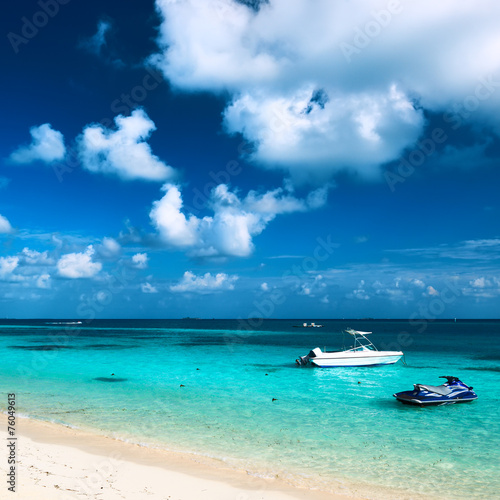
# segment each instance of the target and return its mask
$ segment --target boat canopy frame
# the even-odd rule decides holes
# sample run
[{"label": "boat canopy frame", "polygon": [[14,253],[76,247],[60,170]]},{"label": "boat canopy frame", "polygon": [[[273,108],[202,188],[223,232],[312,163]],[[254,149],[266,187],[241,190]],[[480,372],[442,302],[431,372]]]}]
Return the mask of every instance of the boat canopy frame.
[{"label": "boat canopy frame", "polygon": [[359,349],[364,348],[376,351],[378,351],[377,347],[365,336],[373,332],[363,332],[355,330],[351,328],[347,328],[344,332],[350,334],[354,339],[354,344],[350,350],[354,351]]}]

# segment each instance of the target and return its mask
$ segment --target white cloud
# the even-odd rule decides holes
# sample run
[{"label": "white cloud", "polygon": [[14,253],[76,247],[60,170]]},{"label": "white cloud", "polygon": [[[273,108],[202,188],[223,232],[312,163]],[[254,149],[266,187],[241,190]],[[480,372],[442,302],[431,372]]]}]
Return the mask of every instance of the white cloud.
[{"label": "white cloud", "polygon": [[171,179],[176,175],[173,168],[167,165],[151,152],[151,148],[146,141],[156,128],[154,123],[148,116],[143,109],[135,109],[129,117],[119,115],[115,118],[116,130],[110,130],[101,125],[95,124],[86,126],[81,135],[77,138],[80,159],[84,168],[92,172],[116,175],[125,180],[131,180],[138,179],[152,181],[163,181]]},{"label": "white cloud", "polygon": [[55,261],[48,255],[48,251],[40,252],[25,247],[19,255],[20,259],[23,264],[32,265],[52,265]]},{"label": "white cloud", "polygon": [[[217,92],[223,89],[239,89],[242,85],[259,83],[265,79],[271,80],[278,75],[279,65],[271,53],[256,46],[259,42],[252,33],[252,28],[256,28],[251,10],[241,4],[231,0],[213,1],[196,0],[192,2],[180,1],[157,0],[156,5],[163,17],[159,42],[165,52],[153,58],[169,77],[175,86],[192,90],[211,90]],[[242,38],[247,34],[247,43],[242,43]]]},{"label": "white cloud", "polygon": [[[383,286],[375,290],[375,294],[379,297],[383,297],[386,299],[396,302],[400,302],[402,301],[406,303],[414,298],[413,291],[405,286],[406,287],[400,287],[400,279],[398,278],[391,283]],[[406,285],[406,281],[404,284]]]},{"label": "white cloud", "polygon": [[51,288],[50,275],[46,272],[46,268],[54,265],[54,259],[49,256],[48,251],[40,252],[25,247],[25,248],[15,256],[4,257],[0,257],[0,281],[17,282],[23,282],[23,287]]},{"label": "white cloud", "polygon": [[147,253],[138,253],[134,255],[133,255],[131,261],[132,259],[133,266],[137,268],[138,269],[144,269],[147,267],[148,257]]},{"label": "white cloud", "polygon": [[0,279],[7,279],[11,278],[14,270],[18,267],[19,261],[19,257],[14,257],[0,257]]},{"label": "white cloud", "polygon": [[24,164],[30,163],[36,161],[41,161],[47,163],[51,163],[58,160],[62,160],[66,153],[64,142],[63,134],[56,130],[52,129],[50,124],[46,123],[39,126],[35,126],[30,129],[30,133],[32,137],[32,143],[27,146],[21,146],[10,155],[10,159],[15,163]]},{"label": "white cloud", "polygon": [[199,218],[194,215],[185,215],[182,210],[183,203],[181,193],[177,186],[168,183],[162,187],[165,193],[161,200],[155,202],[150,213],[152,222],[158,230],[163,241],[171,247],[188,250],[191,256],[202,257],[221,257],[232,256],[245,257],[253,252],[253,237],[261,233],[270,222],[279,214],[306,211],[319,206],[318,200],[326,201],[327,186],[320,188],[309,195],[305,200],[296,198],[284,189],[280,188],[261,194],[251,190],[242,200],[235,193],[231,192],[225,184],[221,184],[212,190],[209,206],[214,215]]},{"label": "white cloud", "polygon": [[431,286],[427,286],[426,290],[425,295],[430,296],[438,296],[440,295],[438,291],[433,287]]},{"label": "white cloud", "polygon": [[264,282],[260,285],[260,289],[265,292],[269,290],[269,286],[268,283]]},{"label": "white cloud", "polygon": [[[459,5],[453,0],[389,3],[385,0],[370,0],[363,3],[317,0],[312,9],[308,0],[275,0],[261,3],[256,10],[232,0],[156,0],[162,19],[158,42],[161,52],[152,58],[174,87],[187,91],[229,92],[232,99],[223,116],[228,132],[239,132],[256,143],[255,160],[267,167],[288,170],[298,179],[320,180],[347,167],[370,179],[376,177],[379,164],[398,158],[404,148],[415,145],[425,126],[422,110],[413,101],[434,112],[442,112],[453,109],[452,105],[475,108],[464,121],[483,120],[500,130],[500,93],[498,87],[500,36],[496,20],[500,14],[500,4],[495,0],[485,0],[480,7],[468,1]],[[345,52],[347,44],[354,48],[350,55]]]},{"label": "white cloud", "polygon": [[102,264],[98,262],[92,262],[92,256],[94,255],[95,251],[92,245],[89,245],[85,251],[80,253],[70,253],[62,256],[57,263],[57,268],[60,276],[73,279],[82,278],[89,278],[94,276],[99,273],[102,268]]},{"label": "white cloud", "polygon": [[43,274],[38,277],[36,282],[36,286],[41,289],[47,289],[51,288],[51,278],[49,274]]},{"label": "white cloud", "polygon": [[414,143],[422,132],[424,122],[422,112],[415,109],[409,100],[394,84],[386,90],[371,94],[339,95],[330,99],[321,106],[314,104],[315,87],[307,86],[286,94],[264,95],[260,92],[246,93],[236,98],[224,113],[225,128],[230,133],[240,133],[257,146],[252,159],[269,168],[282,168],[298,181],[326,180],[334,173],[348,169],[353,170],[365,178],[374,178],[380,175],[378,166],[395,158],[410,144]]},{"label": "white cloud", "polygon": [[0,234],[11,233],[12,231],[13,230],[11,225],[7,218],[1,215],[0,216]]},{"label": "white cloud", "polygon": [[469,280],[466,286],[462,289],[462,293],[466,296],[471,296],[475,297],[479,299],[495,298],[500,295],[500,280],[495,276],[491,276],[487,278],[483,276]]},{"label": "white cloud", "polygon": [[[390,266],[382,264],[373,274],[374,267],[372,263],[366,266],[354,266],[349,272],[350,277],[346,274],[348,284],[355,276],[362,275],[371,280],[371,285],[363,278],[358,282],[357,287],[346,294],[346,298],[364,300],[379,300],[408,303],[415,298],[415,288],[422,289],[425,285],[420,280],[416,280],[409,277],[400,277],[401,269],[396,266],[393,270]],[[343,281],[339,270],[335,270],[335,274]],[[380,278],[373,281],[370,278],[372,274]],[[398,273],[389,280],[387,277]],[[327,276],[332,272],[329,269]],[[404,274],[411,274],[406,271]]]},{"label": "white cloud", "polygon": [[360,300],[369,300],[370,296],[366,291],[365,281],[364,280],[360,280],[356,289],[352,290],[353,291],[345,296],[348,298],[354,298]]},{"label": "white cloud", "polygon": [[480,277],[469,282],[469,283],[472,287],[477,289],[477,288],[481,289],[482,288],[487,288],[492,286],[492,283],[488,280],[483,277]]},{"label": "white cloud", "polygon": [[419,288],[425,288],[425,284],[422,280],[418,279],[412,279],[410,283],[416,287]]},{"label": "white cloud", "polygon": [[317,293],[322,293],[327,285],[323,280],[323,275],[319,274],[307,280],[303,277],[304,282],[299,285],[297,292],[299,295],[303,295],[312,297],[316,297]]},{"label": "white cloud", "polygon": [[150,293],[148,294],[158,293],[158,292],[157,288],[152,285],[148,282],[141,284],[141,289],[143,293]]},{"label": "white cloud", "polygon": [[114,238],[108,237],[104,237],[100,245],[98,245],[97,250],[98,254],[102,257],[107,258],[111,258],[115,257],[120,254],[121,250],[121,246]]},{"label": "white cloud", "polygon": [[235,275],[228,275],[224,273],[219,273],[214,276],[210,273],[206,273],[202,276],[198,276],[187,270],[178,284],[170,286],[170,290],[174,292],[186,292],[209,293],[222,290],[234,290],[234,283],[239,277]]}]

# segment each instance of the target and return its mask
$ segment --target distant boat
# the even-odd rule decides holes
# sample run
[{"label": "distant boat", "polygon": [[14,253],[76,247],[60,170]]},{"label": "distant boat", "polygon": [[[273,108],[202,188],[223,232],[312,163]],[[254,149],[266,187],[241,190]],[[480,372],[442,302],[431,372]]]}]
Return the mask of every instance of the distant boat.
[{"label": "distant boat", "polygon": [[365,336],[373,332],[363,332],[350,329],[344,331],[354,337],[354,343],[351,348],[338,351],[323,351],[319,348],[312,349],[308,355],[299,357],[295,362],[300,366],[311,364],[319,367],[368,366],[394,364],[404,356],[403,352],[399,351],[379,351]]},{"label": "distant boat", "polygon": [[47,322],[44,324],[51,325],[76,325],[83,324],[83,322],[81,321],[66,321],[62,322]]},{"label": "distant boat", "polygon": [[323,325],[317,324],[316,324],[313,322],[309,323],[311,324],[305,323],[304,323],[301,325],[293,325],[293,327],[298,328],[318,328],[323,327]]}]

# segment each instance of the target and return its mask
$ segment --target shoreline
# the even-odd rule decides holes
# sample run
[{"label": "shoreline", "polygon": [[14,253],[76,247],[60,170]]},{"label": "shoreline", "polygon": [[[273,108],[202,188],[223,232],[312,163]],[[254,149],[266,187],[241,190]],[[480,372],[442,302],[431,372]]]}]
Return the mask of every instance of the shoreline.
[{"label": "shoreline", "polygon": [[[369,497],[348,493],[331,493],[315,490],[296,488],[279,479],[265,479],[250,475],[246,472],[205,463],[193,455],[146,447],[54,423],[17,416],[16,421],[16,447],[17,471],[15,499],[66,500],[79,498],[125,499],[216,500],[362,500]],[[7,441],[7,415],[0,413],[0,436]],[[7,467],[7,454],[2,462],[1,470]],[[7,491],[8,485],[6,481],[0,487]]]}]

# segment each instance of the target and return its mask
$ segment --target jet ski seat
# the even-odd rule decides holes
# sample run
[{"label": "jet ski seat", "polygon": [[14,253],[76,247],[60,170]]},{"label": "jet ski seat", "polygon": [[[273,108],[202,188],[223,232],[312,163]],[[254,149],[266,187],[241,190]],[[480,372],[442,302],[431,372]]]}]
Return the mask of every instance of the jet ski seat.
[{"label": "jet ski seat", "polygon": [[417,386],[428,391],[433,392],[437,394],[443,395],[447,395],[452,392],[452,391],[453,390],[446,386],[440,385],[442,386],[433,386],[429,385],[417,384]]}]

